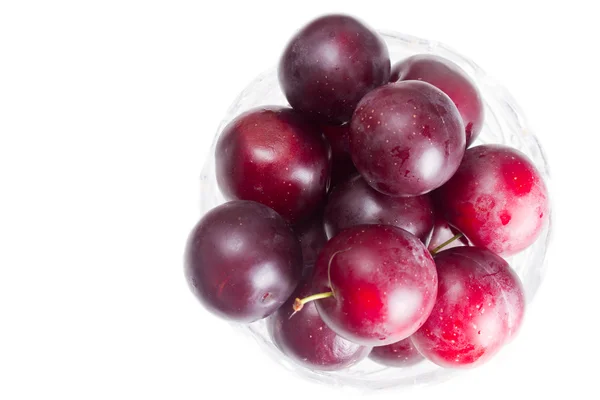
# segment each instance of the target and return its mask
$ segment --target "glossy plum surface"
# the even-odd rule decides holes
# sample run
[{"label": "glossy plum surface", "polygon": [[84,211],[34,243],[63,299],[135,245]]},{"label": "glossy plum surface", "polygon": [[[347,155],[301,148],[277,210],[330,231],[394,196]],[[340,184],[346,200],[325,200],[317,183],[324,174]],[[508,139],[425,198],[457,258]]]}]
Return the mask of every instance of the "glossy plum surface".
[{"label": "glossy plum surface", "polygon": [[316,305],[320,315],[328,326],[342,337],[364,346],[386,345],[402,340],[414,333],[426,320],[434,304],[437,290],[437,276],[433,259],[421,241],[405,230],[390,225],[360,225],[343,230],[326,244],[317,261],[313,283],[313,293],[333,292],[333,297],[317,300]]},{"label": "glossy plum surface", "polygon": [[422,361],[424,358],[418,351],[409,337],[398,342],[385,346],[374,347],[369,355],[369,358],[382,365],[390,367],[408,367],[416,364]]},{"label": "glossy plum surface", "polygon": [[390,73],[390,62],[387,47],[380,37],[372,30],[354,18],[342,15],[328,15],[316,19],[300,30],[288,43],[281,58],[278,71],[280,84],[288,100],[292,107],[320,121],[336,124],[347,122],[351,117],[356,105],[365,94],[388,81]]},{"label": "glossy plum surface", "polygon": [[432,54],[420,54],[408,58],[398,63],[393,66],[390,81],[392,82],[410,80],[418,80],[430,83],[441,90],[451,98],[460,113],[465,129],[467,147],[472,144],[481,131],[484,120],[484,105],[480,94],[475,84],[460,67],[448,59]]},{"label": "glossy plum surface", "polygon": [[208,310],[223,318],[240,322],[249,323],[270,315],[286,301],[298,284],[302,267],[302,258],[300,245],[294,233],[281,216],[271,209],[259,203],[248,201],[231,201],[215,208],[207,213],[192,230],[187,243],[185,253],[185,275],[192,292]]},{"label": "glossy plum surface", "polygon": [[303,276],[309,276],[313,269],[319,253],[327,241],[327,237],[324,226],[322,212],[318,212],[310,218],[295,225],[294,225],[293,229],[297,236],[300,242],[302,250],[302,256],[304,268],[303,271]]},{"label": "glossy plum surface", "polygon": [[464,127],[458,110],[450,98],[434,86],[424,82],[414,81],[405,81],[386,85],[372,91],[361,100],[352,118],[350,134],[350,148],[353,161],[359,172],[372,187],[385,194],[396,196],[414,196],[424,194],[442,185],[454,174],[462,159],[465,149],[465,140]]},{"label": "glossy plum surface", "polygon": [[[461,233],[455,228],[449,225],[447,221],[442,218],[438,217],[435,220],[432,234],[430,240],[428,244],[428,250],[432,251],[452,238],[456,235]],[[463,246],[468,246],[470,242],[463,236],[444,246],[443,249],[445,250],[456,247]]]},{"label": "glossy plum surface", "polygon": [[353,343],[339,336],[326,325],[318,314],[315,302],[308,303],[299,311],[292,316],[294,299],[306,297],[311,294],[311,285],[303,282],[289,300],[268,319],[268,326],[271,337],[280,350],[297,363],[313,369],[324,370],[337,370],[349,367],[366,357],[370,353],[370,348]]},{"label": "glossy plum surface", "polygon": [[332,152],[332,161],[331,184],[332,187],[347,180],[351,177],[358,174],[358,172],[351,159],[349,147],[349,124],[345,124],[343,125],[322,125],[321,129],[331,146]]},{"label": "glossy plum surface", "polygon": [[512,270],[505,260],[486,249],[473,247],[457,247],[438,253],[435,258],[438,273],[439,285],[437,299],[431,314],[425,323],[411,338],[420,353],[432,362],[444,367],[466,367],[478,365],[488,360],[502,348],[517,332],[523,319],[525,304],[523,288],[518,277]]},{"label": "glossy plum surface", "polygon": [[239,116],[225,127],[218,140],[215,153],[217,181],[223,194],[230,199],[252,200],[266,205],[272,208],[290,222],[294,222],[310,215],[319,207],[325,198],[329,183],[330,167],[330,149],[318,128],[307,122],[296,112],[289,108],[273,107],[254,109]]},{"label": "glossy plum surface", "polygon": [[503,145],[482,145],[468,149],[460,167],[452,179],[436,192],[437,201],[448,222],[460,230],[474,245],[488,248],[499,255],[508,256],[515,254],[531,245],[536,240],[548,221],[549,209],[547,189],[538,171],[525,155],[517,150]]},{"label": "glossy plum surface", "polygon": [[432,232],[434,221],[432,203],[428,195],[409,197],[393,197],[385,195],[370,187],[361,176],[356,176],[334,188],[329,196],[325,213],[325,222],[328,236],[331,237],[338,233],[342,230],[351,226],[366,224],[382,224],[393,225],[406,230],[418,237],[424,244]]}]

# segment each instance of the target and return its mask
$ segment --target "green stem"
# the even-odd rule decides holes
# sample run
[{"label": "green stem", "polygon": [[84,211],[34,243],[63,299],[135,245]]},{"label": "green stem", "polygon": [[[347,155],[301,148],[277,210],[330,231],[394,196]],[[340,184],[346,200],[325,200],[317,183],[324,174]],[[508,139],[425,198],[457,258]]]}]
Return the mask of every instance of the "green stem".
[{"label": "green stem", "polygon": [[301,310],[306,303],[317,300],[328,298],[333,296],[333,292],[331,291],[332,292],[327,292],[315,294],[304,298],[303,299],[297,298],[295,300],[293,307],[294,312],[297,312]]},{"label": "green stem", "polygon": [[430,253],[433,255],[437,254],[438,252],[451,243],[456,240],[462,237],[464,235],[461,233],[459,233],[443,243],[438,246],[431,251]]}]

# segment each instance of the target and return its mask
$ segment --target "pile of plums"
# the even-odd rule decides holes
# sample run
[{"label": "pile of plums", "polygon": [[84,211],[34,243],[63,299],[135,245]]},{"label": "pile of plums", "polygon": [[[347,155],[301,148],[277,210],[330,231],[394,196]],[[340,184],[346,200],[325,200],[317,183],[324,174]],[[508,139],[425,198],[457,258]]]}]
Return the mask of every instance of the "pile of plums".
[{"label": "pile of plums", "polygon": [[209,211],[192,230],[186,247],[185,274],[191,290],[209,311],[232,322],[249,323],[265,318],[273,341],[288,358],[313,370],[343,370],[367,357],[386,366],[405,367],[425,359],[444,367],[474,366],[486,361],[514,337],[523,320],[525,305],[522,283],[503,257],[513,255],[533,244],[549,220],[549,202],[546,186],[532,162],[518,150],[498,144],[471,146],[483,127],[484,109],[480,93],[469,76],[451,61],[429,54],[414,55],[391,67],[387,47],[378,34],[355,18],[333,14],[311,21],[288,42],[278,68],[279,83],[291,107],[260,107],[238,116],[222,130],[216,148],[216,178],[221,191],[229,201]]}]

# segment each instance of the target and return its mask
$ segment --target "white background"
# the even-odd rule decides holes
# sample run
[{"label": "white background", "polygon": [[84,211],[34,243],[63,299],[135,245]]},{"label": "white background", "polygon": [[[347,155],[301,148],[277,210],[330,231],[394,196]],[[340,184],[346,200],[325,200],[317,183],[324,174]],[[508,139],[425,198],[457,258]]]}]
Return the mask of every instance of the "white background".
[{"label": "white background", "polygon": [[490,363],[446,383],[405,393],[378,393],[382,398],[469,399],[531,398],[557,394],[561,398],[598,398],[599,319],[598,198],[600,99],[598,51],[599,27],[591,1],[546,2],[522,1],[281,1],[12,1],[0,1],[0,399],[205,399],[220,398],[305,399],[353,398],[359,395],[304,382],[272,362],[249,340],[241,339],[231,328],[202,309],[187,291],[181,272],[184,238],[198,217],[198,176],[215,129],[235,96],[256,75],[277,62],[280,50],[294,31],[313,17],[332,10],[354,14],[376,28],[394,30],[441,41],[464,53],[509,88],[524,109],[547,152],[553,176],[555,226],[548,273],[517,340]]}]

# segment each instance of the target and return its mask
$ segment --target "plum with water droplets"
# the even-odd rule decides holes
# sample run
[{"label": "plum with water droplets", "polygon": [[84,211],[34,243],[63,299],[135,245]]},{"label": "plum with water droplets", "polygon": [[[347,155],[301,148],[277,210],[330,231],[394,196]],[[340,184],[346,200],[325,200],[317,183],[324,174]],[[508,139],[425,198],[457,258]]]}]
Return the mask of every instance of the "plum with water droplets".
[{"label": "plum with water droplets", "polygon": [[370,353],[370,348],[349,341],[339,336],[324,323],[319,314],[314,303],[307,304],[300,310],[294,313],[293,304],[295,297],[305,297],[311,294],[311,284],[307,281],[300,285],[292,297],[276,312],[268,320],[268,326],[271,337],[281,351],[297,363],[312,369],[331,371],[347,368],[365,358]]},{"label": "plum with water droplets", "polygon": [[217,182],[224,195],[231,199],[252,200],[271,207],[288,221],[294,223],[312,215],[323,203],[329,186],[331,154],[325,139],[316,126],[308,122],[298,113],[292,109],[279,107],[253,109],[237,117],[225,127],[218,140],[215,153]]},{"label": "plum with water droplets", "polygon": [[314,20],[294,35],[287,45],[281,58],[278,71],[279,81],[289,103],[295,109],[318,121],[334,124],[342,124],[350,119],[357,104],[363,96],[373,89],[388,82],[391,67],[387,47],[378,34],[360,21],[352,17],[343,15],[327,15]]},{"label": "plum with water droplets", "polygon": [[401,61],[393,66],[390,81],[392,82],[410,80],[418,80],[430,83],[440,89],[452,99],[460,114],[465,128],[466,142],[467,147],[471,145],[480,133],[484,122],[484,106],[480,93],[472,79],[455,63],[445,58],[431,54],[419,54]]},{"label": "plum with water droplets", "polygon": [[405,81],[386,85],[373,90],[361,100],[351,120],[350,139],[350,149],[354,165],[370,186],[387,195],[408,197],[425,194],[437,188],[450,179],[460,164],[465,150],[465,139],[464,128],[459,112],[450,98],[440,90],[428,83],[417,81]]},{"label": "plum with water droplets", "polygon": [[533,164],[524,154],[517,150],[503,145],[480,145],[467,150],[464,159],[456,173],[448,182],[435,193],[437,203],[443,213],[443,217],[453,226],[460,230],[476,246],[485,247],[502,256],[514,255],[531,245],[539,236],[548,222],[549,214],[549,203],[547,189],[542,177]]},{"label": "plum with water droplets", "polygon": [[420,353],[431,361],[443,367],[468,367],[478,365],[487,361],[515,336],[522,322],[525,310],[525,298],[522,285],[518,277],[505,260],[486,249],[474,247],[457,247],[437,253],[435,259],[439,283],[436,303],[426,323],[410,338]]},{"label": "plum with water droplets", "polygon": [[366,346],[379,346],[397,342],[413,334],[426,320],[434,304],[437,290],[437,275],[433,259],[422,242],[416,237],[403,229],[387,225],[360,225],[345,229],[328,241],[317,260],[313,282],[313,294],[329,294],[329,297],[315,300],[317,309],[324,321],[334,332],[351,341]]}]

